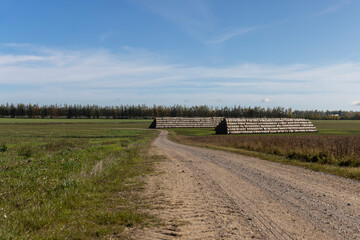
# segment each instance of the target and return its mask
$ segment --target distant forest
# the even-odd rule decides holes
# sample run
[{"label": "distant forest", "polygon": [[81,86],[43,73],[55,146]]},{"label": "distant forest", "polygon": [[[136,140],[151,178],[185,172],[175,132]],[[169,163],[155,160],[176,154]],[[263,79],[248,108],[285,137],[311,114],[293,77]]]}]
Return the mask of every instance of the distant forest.
[{"label": "distant forest", "polygon": [[168,106],[158,105],[151,106],[141,105],[128,105],[110,106],[88,105],[64,105],[12,104],[0,104],[0,118],[41,118],[72,119],[128,119],[143,118],[166,117],[233,117],[258,118],[267,117],[271,118],[275,117],[304,118],[315,120],[329,119],[360,120],[360,112],[344,111],[319,111],[315,110],[303,111],[288,109],[280,107],[269,108],[233,106],[234,107],[215,107],[203,105],[190,107],[179,105]]}]

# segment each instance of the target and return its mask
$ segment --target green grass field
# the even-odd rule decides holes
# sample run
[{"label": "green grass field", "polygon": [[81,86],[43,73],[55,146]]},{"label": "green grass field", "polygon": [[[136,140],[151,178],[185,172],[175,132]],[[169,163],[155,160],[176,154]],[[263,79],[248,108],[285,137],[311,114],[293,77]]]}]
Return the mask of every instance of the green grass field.
[{"label": "green grass field", "polygon": [[316,126],[318,130],[317,134],[326,135],[360,135],[360,120],[313,120],[312,123]]},{"label": "green grass field", "polygon": [[[150,119],[18,119],[6,118],[4,119],[0,119],[0,124],[20,124],[23,126],[30,125],[70,125],[74,126],[75,123],[84,127],[87,125],[91,126],[98,125],[104,125],[108,126],[112,125],[113,128],[148,128],[152,120]],[[318,133],[312,134],[304,134],[307,135],[360,135],[360,120],[312,120],[312,123],[318,128]],[[192,136],[198,136],[215,135],[215,130],[212,128],[175,128],[171,129],[167,129],[173,134]],[[305,135],[300,133],[295,135]],[[70,126],[64,126],[65,129]],[[282,135],[287,135],[285,134],[279,134]]]},{"label": "green grass field", "polygon": [[123,228],[136,226],[141,227],[153,224],[159,221],[139,210],[147,207],[138,194],[143,188],[142,176],[151,172],[156,158],[147,156],[146,153],[150,143],[157,135],[157,131],[137,130],[130,128],[147,128],[151,121],[147,120],[84,120],[0,119],[0,239],[95,239],[124,238]]},{"label": "green grass field", "polygon": [[38,124],[40,125],[63,124],[96,124],[107,125],[111,124],[115,127],[128,128],[148,128],[152,120],[150,119],[33,119],[11,118],[0,118],[0,124],[15,124],[30,125],[34,125]]},{"label": "green grass field", "polygon": [[[160,221],[138,209],[149,207],[138,194],[144,187],[141,176],[151,173],[154,162],[159,159],[145,155],[151,141],[157,136],[157,131],[147,130],[152,120],[48,119],[0,119],[0,239],[95,239],[124,238],[123,229],[127,227],[142,227],[160,223]],[[204,146],[230,151],[288,164],[291,164],[359,179],[360,167],[335,166],[319,163],[307,162],[267,153],[225,146],[210,146],[207,142]],[[320,132],[313,134],[296,134],[296,136],[337,136],[360,135],[360,121],[313,121]],[[168,129],[173,138],[180,137],[203,136],[216,137],[214,129],[187,128],[189,129]],[[319,161],[325,161],[324,155],[317,155]],[[189,144],[196,145],[196,137]],[[232,136],[221,135],[226,138]]]}]

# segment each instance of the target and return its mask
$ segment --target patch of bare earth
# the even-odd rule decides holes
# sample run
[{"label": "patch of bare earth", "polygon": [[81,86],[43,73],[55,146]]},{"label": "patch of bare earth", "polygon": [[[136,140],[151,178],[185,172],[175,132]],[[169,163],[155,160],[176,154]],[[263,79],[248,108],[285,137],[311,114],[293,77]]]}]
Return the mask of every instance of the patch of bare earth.
[{"label": "patch of bare earth", "polygon": [[341,178],[296,167],[266,161],[258,159],[225,152],[182,145],[167,140],[167,132],[163,131],[154,143],[156,154],[165,155],[165,160],[158,165],[158,173],[148,178],[148,187],[145,194],[147,199],[156,207],[150,212],[163,219],[164,225],[154,228],[143,229],[132,236],[136,239],[310,239],[360,239],[360,182]]}]

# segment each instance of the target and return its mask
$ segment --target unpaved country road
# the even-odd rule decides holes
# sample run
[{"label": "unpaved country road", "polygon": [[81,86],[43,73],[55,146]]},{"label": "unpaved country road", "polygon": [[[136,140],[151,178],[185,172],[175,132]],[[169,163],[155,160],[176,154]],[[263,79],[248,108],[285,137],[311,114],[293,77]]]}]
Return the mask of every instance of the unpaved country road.
[{"label": "unpaved country road", "polygon": [[148,194],[152,195],[160,207],[154,212],[171,224],[162,228],[142,231],[136,238],[143,239],[314,239],[360,239],[360,182],[308,170],[297,167],[280,164],[226,152],[182,145],[168,140],[166,131],[161,131],[160,136],[155,140],[154,144],[157,154],[166,155],[166,160],[160,164],[159,169],[162,173],[150,178]]}]

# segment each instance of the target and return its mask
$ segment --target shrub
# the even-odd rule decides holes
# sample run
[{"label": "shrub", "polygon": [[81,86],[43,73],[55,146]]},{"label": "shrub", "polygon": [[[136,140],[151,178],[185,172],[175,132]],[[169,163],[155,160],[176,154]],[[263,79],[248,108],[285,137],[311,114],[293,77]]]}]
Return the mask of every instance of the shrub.
[{"label": "shrub", "polygon": [[25,158],[30,158],[32,156],[33,152],[33,148],[29,145],[24,145],[20,147],[17,152],[19,156],[21,156]]},{"label": "shrub", "polygon": [[0,152],[6,152],[8,149],[7,145],[4,143],[0,143]]}]

